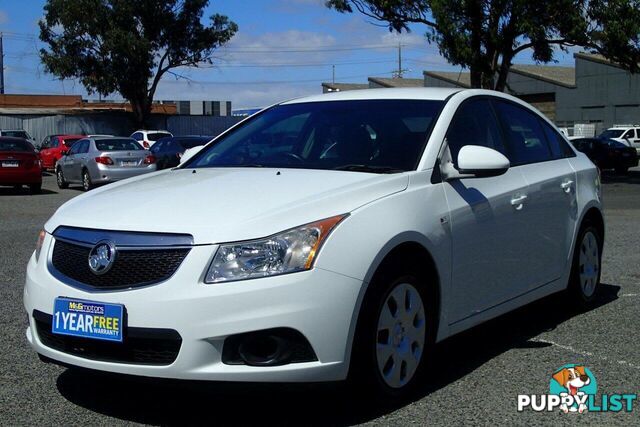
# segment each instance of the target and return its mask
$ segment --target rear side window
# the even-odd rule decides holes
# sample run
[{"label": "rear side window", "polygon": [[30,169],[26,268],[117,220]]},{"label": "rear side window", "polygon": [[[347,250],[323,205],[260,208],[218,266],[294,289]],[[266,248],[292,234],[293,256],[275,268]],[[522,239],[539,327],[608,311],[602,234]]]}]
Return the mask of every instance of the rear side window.
[{"label": "rear side window", "polygon": [[553,157],[555,159],[570,157],[575,157],[575,153],[573,151],[569,146],[568,142],[557,132],[554,129],[541,119],[539,119],[541,125],[543,129]]},{"label": "rear side window", "polygon": [[537,116],[521,107],[504,101],[496,101],[495,104],[505,131],[508,156],[511,164],[515,166],[552,160],[553,158],[547,143],[546,137]]},{"label": "rear side window", "polygon": [[106,139],[102,140],[95,140],[96,149],[99,151],[125,151],[142,150],[142,148],[135,140],[129,139]]},{"label": "rear side window", "polygon": [[18,140],[9,140],[0,138],[0,151],[19,152],[32,152],[33,150],[32,146],[28,142],[17,139]]},{"label": "rear side window", "polygon": [[168,137],[172,136],[170,134],[166,133],[156,132],[158,133],[148,133],[147,136],[147,140],[150,141],[156,141],[162,138]]},{"label": "rear side window", "polygon": [[489,101],[484,99],[470,100],[463,104],[457,111],[449,127],[446,138],[453,162],[455,167],[458,166],[457,162],[458,154],[461,148],[466,145],[476,145],[491,148],[505,154],[504,144],[503,144],[498,124]]}]

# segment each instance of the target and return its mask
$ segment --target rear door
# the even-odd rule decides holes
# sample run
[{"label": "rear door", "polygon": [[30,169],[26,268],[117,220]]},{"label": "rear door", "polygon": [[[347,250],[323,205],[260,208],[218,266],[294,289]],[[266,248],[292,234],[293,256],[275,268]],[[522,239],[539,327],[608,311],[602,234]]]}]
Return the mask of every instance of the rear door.
[{"label": "rear door", "polygon": [[[503,175],[490,177],[453,179],[442,183],[449,208],[452,243],[452,281],[454,300],[449,316],[454,323],[465,319],[524,293],[529,285],[527,274],[521,266],[528,256],[528,245],[527,238],[529,226],[523,214],[521,200],[527,196],[527,184],[518,168],[511,168]],[[506,154],[500,128],[488,98],[472,98],[461,105],[453,118],[446,136],[448,151],[444,153],[457,168],[457,155],[464,145],[479,145],[495,149]]]},{"label": "rear door", "polygon": [[529,291],[560,278],[565,270],[569,255],[577,215],[576,194],[576,174],[567,158],[576,155],[567,145],[566,141],[549,125],[535,113],[520,105],[504,100],[495,100],[494,104],[501,120],[505,134],[510,161],[515,168],[521,171],[528,185],[527,196],[522,213],[522,218],[526,224],[527,230],[526,236],[528,256],[523,259],[522,268],[529,279]]}]

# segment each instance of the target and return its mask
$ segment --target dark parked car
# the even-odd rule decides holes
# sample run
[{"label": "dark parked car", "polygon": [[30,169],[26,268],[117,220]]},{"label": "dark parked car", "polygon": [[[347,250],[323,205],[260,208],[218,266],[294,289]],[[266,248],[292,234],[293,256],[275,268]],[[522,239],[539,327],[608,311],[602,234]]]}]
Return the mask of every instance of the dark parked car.
[{"label": "dark parked car", "polygon": [[18,189],[23,185],[28,185],[32,193],[40,193],[42,182],[41,163],[40,159],[32,144],[25,139],[21,138],[7,137],[0,137],[0,186],[13,186]]},{"label": "dark parked car", "polygon": [[589,158],[600,170],[609,169],[614,169],[618,173],[626,173],[630,167],[638,166],[638,156],[635,148],[627,146],[623,143],[611,139],[601,138],[583,138],[572,140],[573,145],[580,151],[585,153]]},{"label": "dark parked car", "polygon": [[159,140],[150,148],[151,153],[157,158],[157,170],[178,166],[183,153],[188,149],[195,147],[204,145],[214,138],[210,136],[177,136],[173,137],[166,137]]}]

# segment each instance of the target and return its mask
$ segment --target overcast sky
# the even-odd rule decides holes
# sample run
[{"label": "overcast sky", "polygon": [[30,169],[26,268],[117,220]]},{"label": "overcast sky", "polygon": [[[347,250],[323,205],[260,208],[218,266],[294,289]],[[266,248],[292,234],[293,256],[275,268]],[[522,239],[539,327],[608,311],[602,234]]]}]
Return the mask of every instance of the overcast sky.
[{"label": "overcast sky", "polygon": [[[411,33],[398,36],[358,14],[344,15],[326,8],[323,0],[212,0],[205,14],[220,13],[228,16],[239,25],[239,31],[228,45],[216,52],[215,67],[203,69],[179,69],[179,73],[189,79],[180,79],[167,75],[160,84],[155,99],[186,100],[232,100],[234,108],[260,107],[284,99],[321,92],[321,82],[332,80],[332,65],[335,65],[335,78],[337,82],[365,82],[368,76],[390,77],[398,65],[398,43],[403,43],[403,68],[408,69],[404,77],[422,78],[422,70],[460,70],[449,65],[439,55],[435,46],[429,46],[424,39],[424,28],[416,25]],[[37,21],[42,17],[44,0],[0,0],[0,31],[4,31],[5,71],[5,93],[86,94],[81,85],[73,81],[62,82],[43,72],[37,54],[39,47]],[[573,65],[572,55],[560,55],[558,65]],[[516,61],[530,63],[530,56],[524,53]]]}]

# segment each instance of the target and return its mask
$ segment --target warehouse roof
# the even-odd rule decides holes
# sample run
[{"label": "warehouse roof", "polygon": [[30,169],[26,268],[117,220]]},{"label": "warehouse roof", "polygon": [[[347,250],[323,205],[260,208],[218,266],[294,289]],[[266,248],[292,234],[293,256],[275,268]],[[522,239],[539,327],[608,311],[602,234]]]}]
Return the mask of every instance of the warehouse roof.
[{"label": "warehouse roof", "polygon": [[369,85],[366,83],[333,83],[323,82],[322,85],[323,87],[328,89],[328,91],[345,91],[350,90],[369,89]]},{"label": "warehouse roof", "polygon": [[[516,64],[511,67],[510,72],[526,76],[535,79],[541,80],[553,84],[569,87],[575,87],[575,68],[570,67],[535,65],[520,64]],[[453,72],[425,71],[424,75],[463,87],[470,87],[470,76],[469,72]]]},{"label": "warehouse roof", "polygon": [[393,78],[373,77],[369,77],[368,79],[370,83],[376,84],[380,86],[391,88],[412,87],[424,87],[424,79],[406,78]]}]

